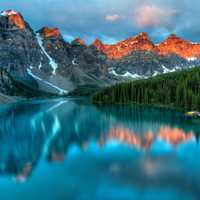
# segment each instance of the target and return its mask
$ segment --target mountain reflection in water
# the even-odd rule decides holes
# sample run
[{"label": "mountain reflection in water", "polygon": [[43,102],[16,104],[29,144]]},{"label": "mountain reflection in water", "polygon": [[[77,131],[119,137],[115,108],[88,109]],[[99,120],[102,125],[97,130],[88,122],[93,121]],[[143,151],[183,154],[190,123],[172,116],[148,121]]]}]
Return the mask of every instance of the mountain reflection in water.
[{"label": "mountain reflection in water", "polygon": [[176,146],[185,142],[187,142],[191,140],[195,140],[195,136],[192,132],[186,133],[182,130],[178,128],[173,128],[162,126],[164,127],[161,127],[158,133],[155,133],[149,132],[144,135],[136,134],[127,129],[121,128],[115,128],[110,130],[108,134],[107,133],[104,142],[105,143],[110,140],[115,140],[138,148],[149,149],[153,143],[157,140],[161,140],[174,146]]},{"label": "mountain reflection in water", "polygon": [[[5,191],[0,193],[5,199],[31,199],[31,195],[39,185],[38,181],[45,185],[48,194],[53,194],[49,199],[126,199],[138,198],[143,199],[155,199],[154,192],[148,190],[159,191],[159,200],[167,196],[171,199],[181,198],[186,199],[197,199],[200,195],[200,163],[197,158],[200,152],[200,148],[198,140],[199,130],[199,123],[192,120],[185,119],[183,113],[171,110],[137,106],[93,106],[87,100],[59,99],[58,100],[38,101],[28,102],[2,107],[0,111],[0,179],[5,180],[9,187],[13,187],[13,194],[6,193],[6,187],[1,180],[0,185],[5,187]],[[51,191],[49,177],[53,177],[50,181],[57,182],[62,198],[58,197],[54,190]],[[15,182],[23,183],[24,191],[30,191],[21,196],[14,192],[17,186]],[[146,191],[147,198],[141,196],[141,189]],[[27,189],[30,183],[32,190]],[[82,198],[78,195],[87,195]],[[51,170],[51,175],[46,174]],[[77,185],[73,189],[72,185]]]}]

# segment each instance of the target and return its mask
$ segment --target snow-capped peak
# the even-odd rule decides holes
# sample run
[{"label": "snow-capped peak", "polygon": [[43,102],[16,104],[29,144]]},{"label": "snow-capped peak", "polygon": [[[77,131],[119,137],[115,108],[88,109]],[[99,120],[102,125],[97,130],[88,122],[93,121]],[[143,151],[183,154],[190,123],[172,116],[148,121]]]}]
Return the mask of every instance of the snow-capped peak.
[{"label": "snow-capped peak", "polygon": [[20,14],[16,11],[12,10],[5,10],[7,11],[2,11],[0,14],[2,16],[8,16]]},{"label": "snow-capped peak", "polygon": [[26,27],[25,21],[24,20],[22,16],[19,12],[12,10],[6,10],[8,11],[4,11],[0,13],[0,16],[3,16],[8,18],[10,20],[8,21],[12,23],[11,24],[19,28],[20,29],[25,29]]}]

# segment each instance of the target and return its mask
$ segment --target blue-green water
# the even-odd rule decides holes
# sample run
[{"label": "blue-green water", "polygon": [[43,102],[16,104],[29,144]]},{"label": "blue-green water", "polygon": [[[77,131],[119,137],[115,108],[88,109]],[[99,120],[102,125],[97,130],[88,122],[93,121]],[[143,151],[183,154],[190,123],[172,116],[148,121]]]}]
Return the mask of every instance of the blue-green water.
[{"label": "blue-green water", "polygon": [[105,200],[134,200],[200,200],[200,146],[198,138],[200,131],[200,122],[196,120],[186,119],[181,112],[169,110],[136,106],[100,106],[96,107],[90,104],[89,100],[60,99],[56,100],[47,100],[4,106],[0,109],[0,200],[7,200]]}]

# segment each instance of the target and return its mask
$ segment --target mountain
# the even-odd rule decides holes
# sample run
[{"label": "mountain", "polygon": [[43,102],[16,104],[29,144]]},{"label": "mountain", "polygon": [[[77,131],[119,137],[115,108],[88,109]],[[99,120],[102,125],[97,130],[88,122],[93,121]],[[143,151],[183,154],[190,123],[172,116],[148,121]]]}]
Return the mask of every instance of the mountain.
[{"label": "mountain", "polygon": [[138,35],[127,39],[116,44],[112,45],[103,44],[99,39],[95,40],[93,44],[101,51],[106,54],[109,59],[122,59],[126,56],[127,56],[133,52],[138,51],[142,51],[156,53],[157,55],[168,56],[174,54],[190,61],[190,60],[194,60],[199,58],[200,56],[200,44],[191,42],[178,37],[174,34],[172,34],[164,41],[159,44],[155,45],[150,39],[147,33],[142,32]]},{"label": "mountain", "polygon": [[36,35],[27,22],[25,22],[22,16],[17,12],[10,10],[9,11],[5,11],[1,13],[0,18],[0,65],[3,70],[10,74],[15,81],[19,82],[23,82],[26,86],[31,88],[35,90],[40,90],[40,84],[36,78],[31,74],[33,73],[29,71],[33,68],[38,69],[40,65],[44,67],[40,72],[51,73],[51,67],[48,62],[48,57],[42,53],[41,49],[38,42]]},{"label": "mountain", "polygon": [[105,44],[105,45],[100,41],[98,39],[94,41],[94,43],[93,44],[101,51],[106,54],[109,59],[121,59],[135,51],[154,51],[152,50],[156,47],[155,46],[147,34],[142,32],[138,35],[133,37],[131,37],[125,40],[113,45],[109,45]]},{"label": "mountain", "polygon": [[110,61],[109,69],[111,74],[122,78],[124,77],[137,79],[144,78],[174,71],[193,67],[199,64],[200,52],[200,44],[190,42],[185,40],[178,37],[174,34],[170,35],[166,40],[157,45],[153,44],[149,37],[146,33],[141,33],[135,37],[131,37],[123,41],[113,45],[104,44],[98,39],[93,43],[101,52],[105,53]]},{"label": "mountain", "polygon": [[[193,67],[197,66],[200,62],[200,44],[193,43],[182,39],[174,35],[169,36],[166,40],[157,45],[152,42],[147,33],[140,33],[139,35],[130,37],[125,40],[112,45],[104,44],[98,39],[94,41],[91,45],[87,45],[80,37],[70,43],[65,41],[59,29],[46,26],[35,32],[19,12],[12,10],[7,10],[0,13],[0,65],[2,70],[9,74],[16,85],[19,82],[25,86],[39,92],[39,94],[43,93],[48,94],[64,95],[74,91],[80,91],[76,93],[81,93],[82,88],[91,88],[96,89],[100,88],[128,80],[146,78],[160,74]],[[31,94],[22,93],[27,97]],[[5,92],[5,90],[0,88],[0,92]],[[7,93],[13,93],[13,91],[7,91]]]},{"label": "mountain", "polygon": [[177,54],[177,55],[190,61],[198,59],[200,56],[200,44],[190,42],[190,41],[185,40],[178,37],[174,34],[171,34],[166,40],[161,43],[156,47],[156,52],[157,50],[158,54],[165,56],[171,54]]}]

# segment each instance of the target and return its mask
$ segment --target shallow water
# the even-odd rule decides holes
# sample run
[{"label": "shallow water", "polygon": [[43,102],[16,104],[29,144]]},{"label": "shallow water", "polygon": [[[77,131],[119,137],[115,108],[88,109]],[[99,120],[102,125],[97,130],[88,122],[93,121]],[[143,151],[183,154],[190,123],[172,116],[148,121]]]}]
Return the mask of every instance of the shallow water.
[{"label": "shallow water", "polygon": [[200,146],[198,138],[200,131],[200,122],[196,120],[186,119],[181,112],[163,109],[138,106],[94,106],[86,99],[58,99],[54,100],[45,100],[21,103],[13,105],[4,106],[0,108],[0,200],[42,200],[46,199],[51,200],[105,200],[109,199],[124,200],[155,200],[200,200]]}]

